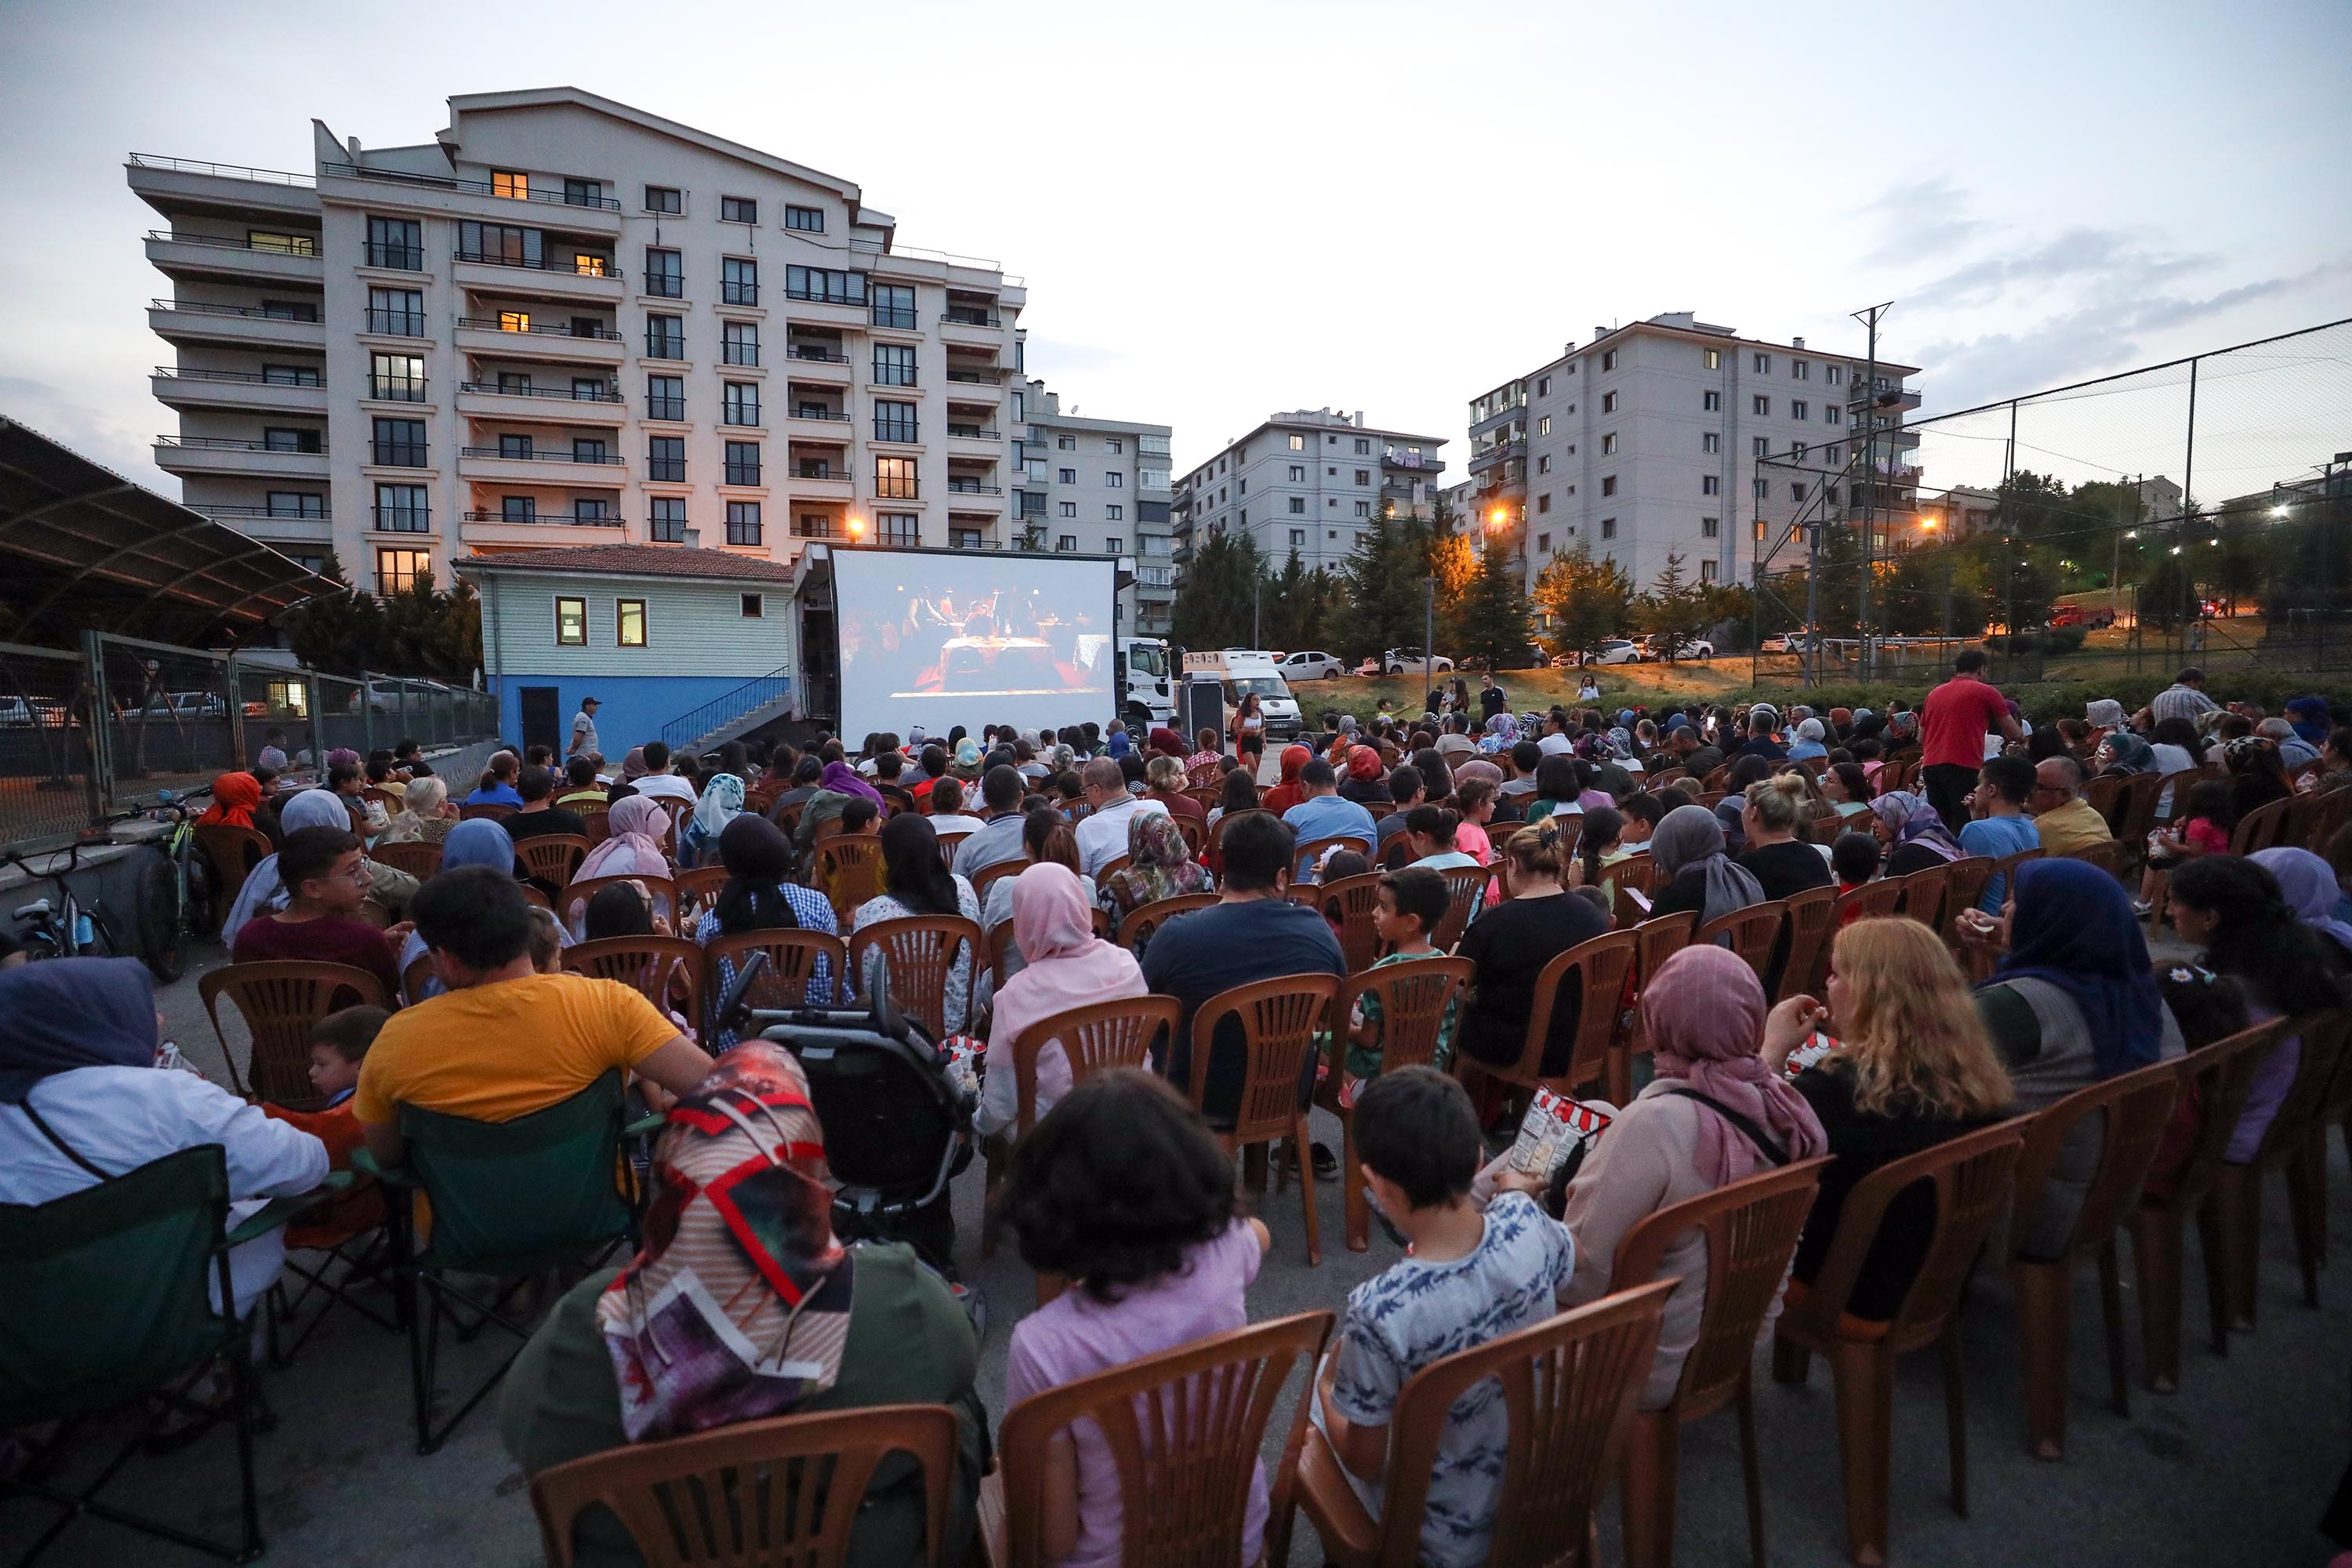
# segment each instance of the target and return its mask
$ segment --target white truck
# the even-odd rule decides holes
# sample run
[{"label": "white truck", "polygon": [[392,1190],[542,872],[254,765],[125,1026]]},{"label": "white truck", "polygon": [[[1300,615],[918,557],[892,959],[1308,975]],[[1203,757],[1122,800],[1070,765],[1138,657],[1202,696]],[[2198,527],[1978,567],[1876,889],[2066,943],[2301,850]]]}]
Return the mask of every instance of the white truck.
[{"label": "white truck", "polygon": [[1175,710],[1168,647],[1162,639],[1123,636],[1117,640],[1115,682],[1119,715],[1139,737],[1151,727],[1172,724]]},{"label": "white truck", "polygon": [[1234,709],[1244,695],[1256,694],[1265,723],[1267,740],[1296,738],[1301,731],[1300,710],[1276,660],[1269,654],[1255,652],[1221,651],[1185,654],[1183,663],[1185,676],[1210,675],[1219,679],[1223,688],[1225,733],[1230,737]]}]

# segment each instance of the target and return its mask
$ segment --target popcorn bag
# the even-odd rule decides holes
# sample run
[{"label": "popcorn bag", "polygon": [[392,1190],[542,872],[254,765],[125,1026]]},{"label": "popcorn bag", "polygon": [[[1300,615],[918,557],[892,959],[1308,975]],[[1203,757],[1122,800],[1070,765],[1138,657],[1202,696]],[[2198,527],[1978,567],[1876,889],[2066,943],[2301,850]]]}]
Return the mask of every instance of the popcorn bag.
[{"label": "popcorn bag", "polygon": [[1513,1168],[1522,1173],[1550,1177],[1573,1160],[1580,1163],[1600,1133],[1614,1120],[1612,1112],[1538,1088],[1535,1091],[1507,1159]]},{"label": "popcorn bag", "polygon": [[980,1063],[986,1046],[983,1040],[969,1035],[954,1035],[948,1037],[940,1047],[948,1059],[948,1070],[950,1079],[966,1090],[976,1093],[980,1090]]},{"label": "popcorn bag", "polygon": [[1784,1076],[1792,1080],[1805,1069],[1818,1064],[1839,1047],[1839,1041],[1820,1030],[1815,1030],[1807,1037],[1804,1044],[1790,1052],[1783,1066]]}]

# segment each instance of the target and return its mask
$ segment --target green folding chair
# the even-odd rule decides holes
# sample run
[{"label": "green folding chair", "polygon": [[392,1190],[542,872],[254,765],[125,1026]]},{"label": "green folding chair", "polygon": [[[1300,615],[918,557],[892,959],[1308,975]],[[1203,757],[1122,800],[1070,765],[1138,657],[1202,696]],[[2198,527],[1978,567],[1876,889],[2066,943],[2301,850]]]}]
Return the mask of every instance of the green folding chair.
[{"label": "green folding chair", "polygon": [[[613,1071],[565,1101],[504,1123],[483,1122],[402,1104],[397,1108],[407,1163],[386,1172],[363,1149],[354,1153],[354,1167],[384,1182],[392,1222],[396,1287],[407,1321],[418,1454],[432,1454],[501,1380],[530,1333],[530,1324],[510,1315],[509,1306],[521,1285],[564,1266],[594,1268],[625,1243],[634,1248],[638,1195],[632,1168],[623,1156],[624,1101],[621,1076]],[[463,1341],[493,1323],[516,1336],[517,1346],[437,1430],[433,1414],[440,1328],[446,1321]],[[430,1240],[417,1247],[415,1199],[421,1193],[430,1204]],[[453,1275],[493,1281],[488,1297],[458,1287]]]},{"label": "green folding chair", "polygon": [[[52,1444],[65,1443],[79,1418],[157,1395],[155,1413],[84,1489],[74,1493],[26,1479],[0,1477],[0,1494],[39,1498],[65,1510],[16,1563],[28,1564],[83,1514],[235,1562],[249,1562],[263,1554],[252,1440],[257,1409],[247,1324],[212,1302],[232,1303],[229,1249],[288,1222],[311,1197],[276,1200],[234,1230],[226,1229],[229,1193],[224,1150],[215,1143],[178,1151],[91,1187],[37,1205],[0,1205],[0,1258],[7,1259],[0,1296],[0,1429],[65,1421]],[[235,1544],[215,1542],[95,1500],[167,1414],[199,1409],[186,1395],[216,1356],[227,1358],[241,1484],[242,1538]]]}]

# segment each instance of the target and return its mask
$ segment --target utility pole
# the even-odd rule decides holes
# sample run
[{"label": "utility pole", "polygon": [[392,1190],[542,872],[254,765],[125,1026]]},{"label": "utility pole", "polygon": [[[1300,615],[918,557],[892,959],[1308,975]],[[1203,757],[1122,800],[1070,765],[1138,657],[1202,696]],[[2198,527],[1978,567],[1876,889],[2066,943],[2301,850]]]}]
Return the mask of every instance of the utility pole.
[{"label": "utility pole", "polygon": [[1874,500],[1878,469],[1876,444],[1876,348],[1879,323],[1893,302],[1884,302],[1850,314],[1867,325],[1867,365],[1862,406],[1864,445],[1865,487],[1862,518],[1863,545],[1858,596],[1857,632],[1861,679],[1866,681],[1871,678],[1870,592],[1874,550]]},{"label": "utility pole", "polygon": [[1424,577],[1424,679],[1423,683],[1424,694],[1431,689],[1431,683],[1433,679],[1433,626],[1434,576],[1433,573]]},{"label": "utility pole", "polygon": [[1254,648],[1262,647],[1262,595],[1263,576],[1262,572],[1254,572],[1253,584],[1253,631],[1252,645]]}]

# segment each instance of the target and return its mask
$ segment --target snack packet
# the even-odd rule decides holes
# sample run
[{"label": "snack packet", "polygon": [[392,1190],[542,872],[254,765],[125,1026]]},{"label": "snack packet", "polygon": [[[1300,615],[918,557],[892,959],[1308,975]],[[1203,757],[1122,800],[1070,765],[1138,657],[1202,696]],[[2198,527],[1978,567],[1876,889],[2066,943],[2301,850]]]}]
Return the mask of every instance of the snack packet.
[{"label": "snack packet", "polygon": [[1532,1097],[1517,1138],[1507,1156],[1513,1168],[1525,1174],[1538,1174],[1549,1178],[1572,1158],[1579,1159],[1613,1119],[1612,1112],[1538,1088]]}]

